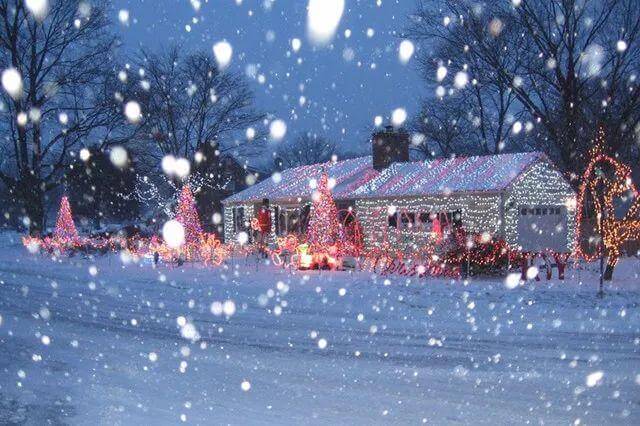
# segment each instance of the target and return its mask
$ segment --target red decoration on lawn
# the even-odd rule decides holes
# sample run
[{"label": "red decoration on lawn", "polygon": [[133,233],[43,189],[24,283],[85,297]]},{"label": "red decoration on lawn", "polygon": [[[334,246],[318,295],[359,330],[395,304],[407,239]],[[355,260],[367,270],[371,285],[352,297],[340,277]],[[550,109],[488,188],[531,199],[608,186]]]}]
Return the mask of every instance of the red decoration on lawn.
[{"label": "red decoration on lawn", "polygon": [[323,172],[317,190],[313,195],[313,198],[308,229],[308,241],[313,251],[324,250],[331,246],[339,245],[343,239],[343,233],[338,218],[338,211],[332,196],[327,174]]},{"label": "red decoration on lawn", "polygon": [[185,233],[185,241],[186,245],[190,246],[198,244],[203,234],[203,232],[196,207],[195,200],[189,186],[185,185],[181,192],[175,219],[183,225]]},{"label": "red decoration on lawn", "polygon": [[53,235],[54,239],[60,242],[66,242],[70,243],[78,240],[78,235],[72,216],[70,205],[67,196],[63,196],[61,200],[55,228]]},{"label": "red decoration on lawn", "polygon": [[185,232],[185,244],[177,249],[169,247],[157,236],[146,238],[138,236],[126,238],[115,235],[99,237],[79,237],[71,216],[71,211],[67,197],[63,197],[55,230],[53,236],[41,238],[28,236],[23,237],[23,244],[33,253],[43,250],[51,254],[72,254],[78,251],[106,253],[108,251],[116,251],[125,250],[135,258],[153,258],[158,257],[165,262],[171,263],[187,261],[200,261],[207,265],[219,265],[229,257],[231,250],[229,246],[222,244],[216,235],[203,232],[196,209],[194,197],[189,187],[185,186],[181,193],[175,219],[183,225]]}]

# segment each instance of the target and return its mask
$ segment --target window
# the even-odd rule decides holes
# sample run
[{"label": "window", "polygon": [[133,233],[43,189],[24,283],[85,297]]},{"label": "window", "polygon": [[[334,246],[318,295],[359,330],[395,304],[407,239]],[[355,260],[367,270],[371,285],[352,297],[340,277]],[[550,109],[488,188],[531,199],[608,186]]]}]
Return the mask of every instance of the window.
[{"label": "window", "polygon": [[279,207],[281,206],[275,206],[275,212],[274,216],[275,220],[275,229],[277,235],[281,235],[286,234],[287,230],[287,220],[286,216],[287,212],[286,209]]},{"label": "window", "polygon": [[240,206],[238,207],[233,207],[233,217],[234,231],[235,233],[243,231],[246,229],[245,221],[244,216],[244,207]]},{"label": "window", "polygon": [[400,216],[401,218],[401,228],[404,229],[411,229],[414,227],[415,223],[415,213],[413,212],[402,212]]},{"label": "window", "polygon": [[310,217],[310,212],[311,208],[310,204],[306,204],[302,209],[300,213],[298,225],[298,229],[300,233],[306,233],[307,231],[308,226]]},{"label": "window", "polygon": [[461,210],[457,210],[452,213],[452,221],[453,225],[458,226],[462,226],[462,212]]},{"label": "window", "polygon": [[398,213],[396,212],[391,215],[388,216],[388,226],[393,228],[397,228],[398,220]]}]

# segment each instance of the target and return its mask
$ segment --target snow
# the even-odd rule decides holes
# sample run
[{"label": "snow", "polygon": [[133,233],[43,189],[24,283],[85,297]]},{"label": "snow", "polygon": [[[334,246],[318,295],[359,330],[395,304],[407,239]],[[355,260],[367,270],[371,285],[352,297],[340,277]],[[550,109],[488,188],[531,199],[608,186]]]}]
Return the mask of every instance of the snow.
[{"label": "snow", "polygon": [[536,162],[545,158],[544,154],[536,152],[505,154],[465,157],[443,158],[421,162],[414,162],[394,163],[377,177],[354,191],[353,196],[357,198],[376,197],[394,197],[438,194],[443,192],[500,190],[505,188],[526,169]]},{"label": "snow", "polygon": [[403,108],[397,108],[392,112],[391,121],[393,125],[393,126],[398,127],[402,126],[406,120],[407,118],[407,113],[405,109]]},{"label": "snow", "polygon": [[213,46],[213,52],[218,65],[222,70],[226,69],[229,65],[232,59],[233,51],[231,44],[225,40],[217,42]]},{"label": "snow", "polygon": [[11,67],[6,69],[2,72],[1,81],[2,85],[4,89],[9,95],[15,99],[21,98],[23,86],[22,78],[19,72],[15,68]]},{"label": "snow", "polygon": [[142,118],[140,105],[135,101],[129,101],[125,104],[124,111],[126,117],[129,122],[134,124],[139,122]]},{"label": "snow", "polygon": [[415,51],[415,47],[413,43],[409,40],[405,39],[400,43],[398,51],[399,58],[401,63],[407,64],[413,55]]},{"label": "snow", "polygon": [[320,163],[287,169],[279,173],[279,179],[266,179],[225,199],[223,203],[235,203],[260,201],[265,197],[271,201],[294,200],[298,198],[309,199],[313,192],[313,182],[317,182],[322,175],[323,171],[327,172],[330,178],[335,180],[335,185],[332,189],[332,193],[335,199],[345,199],[352,198],[355,190],[378,175],[377,171],[372,168],[372,156],[365,156],[336,162]]},{"label": "snow", "polygon": [[270,135],[271,139],[275,141],[279,141],[283,139],[286,134],[287,130],[287,126],[284,121],[280,119],[276,119],[271,122],[269,127]]},{"label": "snow", "polygon": [[124,25],[129,25],[129,20],[130,16],[129,11],[125,9],[121,9],[118,13],[118,18],[121,24]]},{"label": "snow", "polygon": [[185,240],[185,230],[183,226],[179,221],[173,219],[166,222],[163,226],[162,231],[162,235],[164,240],[169,247],[174,248],[179,248],[184,244]]},{"label": "snow", "polygon": [[37,20],[42,21],[47,15],[49,9],[48,0],[26,0],[25,3],[26,7]]},{"label": "snow", "polygon": [[[57,261],[31,255],[19,245],[16,234],[2,234],[0,253],[0,423],[28,423],[113,424],[230,424],[301,423],[309,424],[458,423],[525,424],[612,423],[639,424],[640,414],[637,403],[640,350],[640,264],[637,259],[623,259],[603,300],[596,296],[597,280],[591,265],[570,272],[567,283],[544,282],[505,289],[503,277],[468,282],[379,276],[363,272],[291,272],[239,257],[216,269],[193,265],[154,268],[148,262],[121,264],[117,253],[92,260],[78,256]],[[215,316],[211,311],[212,302],[228,304],[227,315]],[[96,277],[89,274],[90,265],[98,270]]]},{"label": "snow", "polygon": [[109,152],[109,156],[111,163],[115,166],[119,168],[123,168],[127,165],[128,161],[128,154],[125,148],[118,146],[113,146]]},{"label": "snow", "polygon": [[460,72],[457,72],[454,78],[454,86],[459,89],[461,89],[465,87],[468,83],[469,79],[469,77],[467,73],[463,71],[458,71]]},{"label": "snow", "polygon": [[307,33],[311,42],[320,46],[330,43],[334,36],[340,23],[344,10],[345,4],[344,0],[309,0],[307,10]]},{"label": "snow", "polygon": [[[187,178],[190,173],[191,167],[189,160],[185,158],[177,158],[170,154],[164,156],[161,161],[161,167],[163,171],[167,176],[172,177],[177,177],[181,179]],[[199,152],[194,156],[197,162],[198,160],[198,154],[203,155]],[[199,161],[202,161],[201,157]]]},{"label": "snow", "polygon": [[302,44],[300,39],[298,38],[293,38],[291,41],[291,46],[294,52],[298,52],[300,49]]}]

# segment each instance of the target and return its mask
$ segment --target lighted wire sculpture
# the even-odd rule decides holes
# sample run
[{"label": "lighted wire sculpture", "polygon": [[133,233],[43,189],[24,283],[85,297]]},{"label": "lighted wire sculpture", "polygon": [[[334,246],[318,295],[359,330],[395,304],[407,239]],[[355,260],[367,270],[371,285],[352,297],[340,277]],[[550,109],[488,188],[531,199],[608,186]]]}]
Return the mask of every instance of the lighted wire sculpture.
[{"label": "lighted wire sculpture", "polygon": [[[601,126],[598,131],[594,145],[590,153],[591,159],[583,174],[577,200],[577,217],[576,230],[577,254],[581,256],[588,261],[592,261],[601,256],[607,255],[607,267],[604,276],[604,280],[611,280],[614,268],[619,260],[622,245],[626,242],[632,240],[640,240],[640,202],[638,191],[631,178],[631,169],[616,159],[604,153],[605,131]],[[587,209],[587,195],[591,201],[596,220],[595,229],[601,240],[593,254],[587,253],[582,246],[581,235]],[[616,201],[628,196],[633,200],[630,207],[621,219],[616,218],[615,205]],[[607,176],[606,168],[610,168],[613,172],[612,176]]]}]

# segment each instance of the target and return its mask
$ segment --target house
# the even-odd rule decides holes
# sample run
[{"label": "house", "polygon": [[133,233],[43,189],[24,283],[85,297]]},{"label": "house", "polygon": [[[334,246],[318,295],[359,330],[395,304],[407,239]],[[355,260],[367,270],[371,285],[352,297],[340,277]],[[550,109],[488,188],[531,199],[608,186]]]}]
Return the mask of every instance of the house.
[{"label": "house", "polygon": [[327,173],[333,185],[332,194],[339,208],[346,209],[353,206],[355,200],[350,196],[355,190],[379,174],[372,167],[372,156],[358,158],[319,164],[307,165],[285,170],[223,200],[224,210],[224,233],[225,241],[234,240],[237,233],[250,230],[250,221],[257,213],[263,199],[268,199],[272,213],[272,231],[275,236],[305,231],[311,204],[311,198],[315,187],[323,172]]},{"label": "house", "polygon": [[365,245],[369,247],[385,243],[401,249],[424,245],[436,221],[442,230],[458,221],[468,233],[489,235],[504,239],[510,246],[538,252],[547,249],[564,252],[573,248],[575,213],[575,194],[570,185],[544,154],[532,152],[429,160],[424,162],[394,163],[377,177],[355,191],[357,217],[362,226]]},{"label": "house", "polygon": [[263,198],[269,199],[273,213],[272,230],[275,235],[304,231],[304,224],[309,211],[314,185],[324,170],[335,182],[333,193],[339,208],[352,208],[362,227],[365,249],[387,244],[408,251],[424,246],[435,232],[447,232],[455,224],[462,225],[468,234],[479,234],[504,239],[510,246],[537,252],[547,249],[562,252],[572,251],[575,222],[575,193],[562,174],[544,154],[536,152],[436,159],[425,161],[409,161],[407,133],[387,127],[372,136],[372,155],[328,164],[317,164],[289,169],[224,200],[225,239],[233,239],[236,233],[248,229],[248,222]]}]

